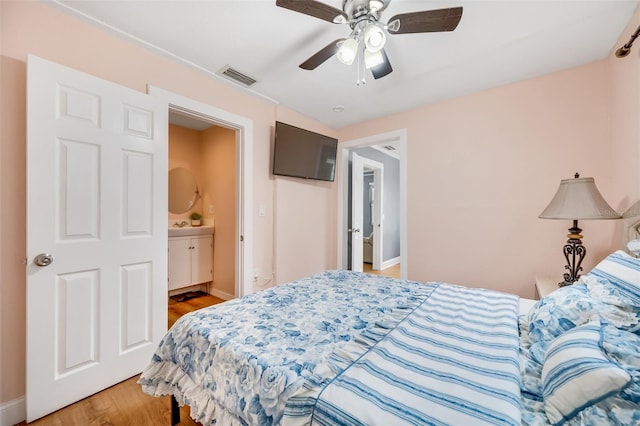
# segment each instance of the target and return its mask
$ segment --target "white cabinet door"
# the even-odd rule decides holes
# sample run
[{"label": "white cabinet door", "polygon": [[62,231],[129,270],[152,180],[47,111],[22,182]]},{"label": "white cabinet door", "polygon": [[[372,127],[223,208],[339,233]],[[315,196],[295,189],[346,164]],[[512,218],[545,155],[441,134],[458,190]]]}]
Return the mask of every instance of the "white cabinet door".
[{"label": "white cabinet door", "polygon": [[192,283],[198,283],[209,282],[213,280],[212,270],[213,256],[213,239],[210,235],[205,237],[193,238],[191,241],[192,251],[191,255],[192,269]]},{"label": "white cabinet door", "polygon": [[171,290],[191,285],[191,272],[192,268],[191,255],[191,240],[188,238],[170,238],[168,243],[169,247],[168,285],[168,289]]},{"label": "white cabinet door", "polygon": [[213,267],[213,236],[202,236],[200,237],[173,237],[169,239],[169,290],[174,290],[180,288],[207,282],[211,282],[213,279],[212,271]]},{"label": "white cabinet door", "polygon": [[166,330],[167,318],[167,153],[168,105],[142,93],[33,56],[29,56],[27,82],[27,318],[26,405],[29,422],[139,373],[149,361]]}]

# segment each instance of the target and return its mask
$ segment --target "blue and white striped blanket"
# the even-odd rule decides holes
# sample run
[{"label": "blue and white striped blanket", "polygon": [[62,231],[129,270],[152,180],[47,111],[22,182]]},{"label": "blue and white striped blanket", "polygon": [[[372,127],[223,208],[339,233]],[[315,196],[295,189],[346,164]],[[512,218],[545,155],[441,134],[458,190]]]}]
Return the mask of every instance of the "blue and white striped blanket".
[{"label": "blue and white striped blanket", "polygon": [[317,275],[185,315],[167,333],[139,381],[146,393],[156,396],[171,394],[181,403],[191,405],[191,416],[204,424],[242,425],[368,424],[375,425],[423,424],[520,424],[517,309],[518,297],[489,291],[435,283],[425,284],[345,271],[328,271]]},{"label": "blue and white striped blanket", "polygon": [[320,425],[401,425],[405,424],[444,425],[520,425],[520,402],[517,318],[518,299],[512,296],[483,290],[444,285],[439,285],[426,302],[422,304],[381,341],[328,385],[319,396],[313,416],[313,423]]}]

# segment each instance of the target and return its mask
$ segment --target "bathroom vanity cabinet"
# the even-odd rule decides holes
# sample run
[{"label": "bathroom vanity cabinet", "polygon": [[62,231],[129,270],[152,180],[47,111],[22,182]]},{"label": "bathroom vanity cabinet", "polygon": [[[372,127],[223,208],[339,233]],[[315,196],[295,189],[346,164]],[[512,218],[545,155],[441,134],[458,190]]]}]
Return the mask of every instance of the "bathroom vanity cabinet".
[{"label": "bathroom vanity cabinet", "polygon": [[168,241],[168,290],[173,290],[198,284],[209,282],[213,281],[213,235],[203,235],[200,236],[170,237]]}]

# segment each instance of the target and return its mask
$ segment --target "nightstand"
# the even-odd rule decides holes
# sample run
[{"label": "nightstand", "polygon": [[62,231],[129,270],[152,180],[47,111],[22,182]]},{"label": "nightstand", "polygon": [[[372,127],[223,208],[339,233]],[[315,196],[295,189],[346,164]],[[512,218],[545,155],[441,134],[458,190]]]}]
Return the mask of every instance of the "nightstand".
[{"label": "nightstand", "polygon": [[558,278],[544,277],[536,277],[535,284],[535,295],[538,300],[546,296],[559,288],[558,282]]}]

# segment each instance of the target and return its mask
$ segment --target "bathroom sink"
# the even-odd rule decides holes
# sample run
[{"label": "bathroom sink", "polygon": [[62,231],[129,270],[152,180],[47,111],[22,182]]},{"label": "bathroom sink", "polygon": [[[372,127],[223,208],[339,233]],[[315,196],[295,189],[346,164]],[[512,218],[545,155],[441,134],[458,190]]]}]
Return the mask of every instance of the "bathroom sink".
[{"label": "bathroom sink", "polygon": [[181,228],[177,227],[170,227],[168,231],[168,236],[171,237],[185,236],[202,235],[210,235],[214,233],[214,226],[202,226],[196,227],[186,226]]}]

